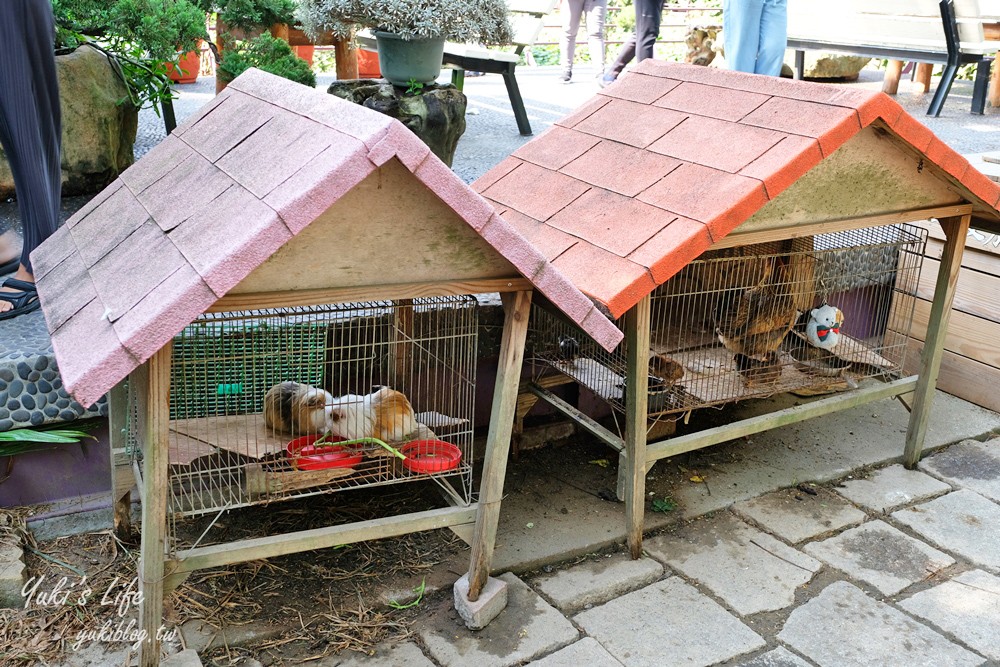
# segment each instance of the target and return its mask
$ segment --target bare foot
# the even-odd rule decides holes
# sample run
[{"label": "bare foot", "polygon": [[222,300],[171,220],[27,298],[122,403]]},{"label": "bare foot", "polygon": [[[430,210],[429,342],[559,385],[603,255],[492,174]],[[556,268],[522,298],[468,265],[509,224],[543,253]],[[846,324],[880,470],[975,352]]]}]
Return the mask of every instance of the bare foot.
[{"label": "bare foot", "polygon": [[[34,276],[23,265],[19,265],[18,270],[10,277],[27,282],[34,283]],[[14,305],[8,301],[0,299],[0,313],[2,313],[12,309]],[[0,286],[0,292],[18,292],[22,291],[14,288]]]}]

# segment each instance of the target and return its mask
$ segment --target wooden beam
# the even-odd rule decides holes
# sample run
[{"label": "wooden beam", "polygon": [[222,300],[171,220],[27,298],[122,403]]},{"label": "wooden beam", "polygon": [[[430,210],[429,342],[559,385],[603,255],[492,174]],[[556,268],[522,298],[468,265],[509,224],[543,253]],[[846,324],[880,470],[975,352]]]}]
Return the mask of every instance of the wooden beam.
[{"label": "wooden beam", "polygon": [[[111,480],[113,515],[113,529],[116,535],[123,539],[127,537],[131,531],[131,489],[134,483],[130,465],[119,465],[112,455],[111,468]],[[109,443],[112,452],[124,451],[126,447],[128,396],[126,381],[121,381],[108,392]]]},{"label": "wooden beam", "polygon": [[169,561],[171,576],[202,569],[272,557],[369,540],[398,536],[418,531],[442,528],[469,523],[475,520],[476,504],[465,507],[450,507],[296,532],[189,549],[179,552],[176,560]]},{"label": "wooden beam", "polygon": [[647,446],[646,441],[648,406],[648,395],[651,301],[648,293],[643,299],[627,312],[625,317],[626,351],[625,443],[625,449],[619,456],[619,475],[626,507],[626,523],[627,541],[631,557],[636,560],[642,556],[642,534],[644,513]]},{"label": "wooden beam", "polygon": [[503,486],[520,381],[532,294],[526,290],[501,295],[505,312],[505,317],[498,362],[498,368],[489,425],[480,492],[480,501],[470,559],[468,600],[476,602],[489,576],[503,491]]},{"label": "wooden beam", "polygon": [[129,381],[138,400],[139,429],[143,456],[143,483],[141,539],[139,571],[139,584],[142,597],[139,610],[140,628],[146,632],[147,639],[140,644],[139,659],[140,667],[155,667],[159,664],[160,642],[157,635],[162,620],[164,589],[164,566],[167,547],[167,518],[170,373],[173,343],[169,342],[133,373]]},{"label": "wooden beam", "polygon": [[887,66],[884,76],[882,92],[889,95],[893,95],[897,94],[904,62],[899,60],[889,60]]},{"label": "wooden beam", "polygon": [[861,388],[759,416],[650,444],[646,448],[647,467],[651,467],[654,462],[661,459],[794,423],[913,391],[917,384],[917,376],[912,376],[876,386]]},{"label": "wooden beam", "polygon": [[738,228],[711,246],[712,250],[737,246],[812,236],[824,233],[915,222],[936,218],[961,216],[972,212],[972,205],[965,202],[947,206],[903,211],[849,219],[821,221],[811,224],[798,224],[786,227],[777,227],[755,231],[742,231]]},{"label": "wooden beam", "polygon": [[922,364],[911,410],[904,452],[904,465],[911,469],[915,467],[920,458],[926,433],[928,420],[943,353],[949,318],[961,265],[961,259],[971,219],[969,214],[938,220],[947,236],[939,270],[922,357]]},{"label": "wooden beam", "polygon": [[933,67],[933,63],[915,63],[916,69],[914,80],[917,84],[921,86],[923,94],[929,92],[930,88]]},{"label": "wooden beam", "polygon": [[357,56],[357,51],[354,45],[354,40],[352,36],[351,38],[334,41],[335,61],[336,75],[338,80],[354,80],[359,78],[359,74]]},{"label": "wooden beam", "polygon": [[530,290],[532,286],[528,279],[519,276],[510,278],[461,281],[362,286],[327,289],[316,289],[266,293],[247,293],[226,295],[214,303],[206,312],[228,312],[257,309],[316,305],[359,301],[386,300],[440,296],[447,296]]},{"label": "wooden beam", "polygon": [[531,393],[545,401],[555,409],[569,418],[593,435],[619,452],[623,452],[625,448],[625,442],[600,424],[550,391],[531,382],[527,388]]}]

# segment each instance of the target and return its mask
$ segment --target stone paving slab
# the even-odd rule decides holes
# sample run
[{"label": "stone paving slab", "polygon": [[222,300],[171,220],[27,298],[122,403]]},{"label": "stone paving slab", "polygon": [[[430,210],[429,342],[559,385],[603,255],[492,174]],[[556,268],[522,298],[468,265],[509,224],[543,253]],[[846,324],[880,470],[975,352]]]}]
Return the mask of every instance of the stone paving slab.
[{"label": "stone paving slab", "polygon": [[897,464],[875,471],[869,478],[846,480],[836,492],[857,504],[880,513],[893,511],[904,505],[940,495],[951,490],[949,485],[921,472],[907,469],[901,465]]},{"label": "stone paving slab", "polygon": [[539,660],[528,663],[528,667],[622,667],[622,663],[616,659],[594,639],[590,637],[586,637],[569,646]]},{"label": "stone paving slab", "polygon": [[962,574],[929,590],[923,591],[906,600],[899,603],[902,608],[915,615],[928,620],[980,653],[996,661],[1000,661],[1000,579],[980,570],[974,570]]},{"label": "stone paving slab", "polygon": [[919,505],[894,512],[891,517],[909,527],[939,547],[968,559],[981,566],[994,571],[1000,570],[1000,506],[971,491],[963,489]]},{"label": "stone paving slab", "polygon": [[848,582],[835,582],[827,587],[816,597],[793,611],[777,638],[822,667],[943,667],[969,667],[983,664],[983,658],[950,641],[931,629],[917,622],[891,606],[868,597],[864,592]]},{"label": "stone paving slab", "polygon": [[969,489],[995,501],[1000,501],[1000,439],[993,439],[986,442],[980,442],[973,440],[966,440],[932,456],[921,462],[921,467],[955,485]]},{"label": "stone paving slab", "polygon": [[580,634],[570,621],[513,574],[507,573],[498,577],[508,583],[508,606],[486,628],[474,632],[467,629],[452,606],[450,596],[426,617],[418,620],[417,625],[421,627],[420,636],[431,657],[443,667],[509,667],[553,652],[577,640]]},{"label": "stone paving slab", "polygon": [[793,603],[795,590],[808,582],[821,567],[821,563],[747,524],[728,512],[707,520],[693,522],[675,531],[645,541],[644,546],[647,553],[707,587],[741,615],[781,609]]},{"label": "stone paving slab", "polygon": [[782,647],[780,647],[756,657],[746,662],[740,663],[737,667],[811,667],[809,663]]},{"label": "stone paving slab", "polygon": [[22,548],[18,540],[11,536],[0,535],[0,608],[23,608],[25,600],[22,594],[23,587],[27,580]]},{"label": "stone paving slab", "polygon": [[894,595],[909,586],[956,562],[950,556],[924,543],[881,521],[876,520],[843,532],[833,538],[805,545],[804,550],[809,554],[844,572],[850,577],[870,584],[886,595]]},{"label": "stone paving slab", "polygon": [[684,665],[690,667],[703,667],[728,660],[765,646],[763,639],[717,603],[677,577],[671,577],[574,616],[574,621],[627,667],[662,667],[666,665]]},{"label": "stone paving slab", "polygon": [[547,575],[540,576],[531,582],[534,587],[548,598],[564,613],[575,613],[590,605],[600,604],[625,593],[650,584],[663,576],[664,568],[660,563],[650,558],[631,559],[628,553],[618,553],[596,560],[589,560],[575,566]]},{"label": "stone paving slab", "polygon": [[866,520],[866,515],[839,496],[824,488],[816,487],[814,496],[794,488],[786,489],[771,493],[734,505],[735,512],[756,522],[770,532],[794,544]]},{"label": "stone paving slab", "polygon": [[405,642],[393,644],[387,643],[376,647],[373,655],[367,655],[350,652],[340,656],[330,656],[313,663],[317,667],[434,667],[434,663],[429,660],[422,652],[418,645],[413,642]]}]

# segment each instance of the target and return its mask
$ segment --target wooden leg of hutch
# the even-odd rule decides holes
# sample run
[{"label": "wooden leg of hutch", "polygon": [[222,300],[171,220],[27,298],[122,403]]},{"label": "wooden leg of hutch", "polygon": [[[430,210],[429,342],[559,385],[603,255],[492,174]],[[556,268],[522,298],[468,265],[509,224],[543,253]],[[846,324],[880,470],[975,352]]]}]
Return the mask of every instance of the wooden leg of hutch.
[{"label": "wooden leg of hutch", "polygon": [[645,489],[649,351],[650,339],[650,295],[646,296],[628,312],[625,319],[626,354],[625,450],[619,460],[619,475],[622,475],[622,458],[627,466],[624,479],[624,499],[626,506],[626,519],[627,541],[632,559],[637,559],[641,556]]},{"label": "wooden leg of hutch", "polygon": [[139,667],[154,667],[159,664],[160,644],[157,634],[162,618],[164,590],[164,567],[167,533],[168,438],[170,371],[172,345],[168,344],[135,371],[130,379],[135,389],[139,405],[139,433],[141,438],[143,455],[143,481],[141,540],[141,558],[139,568],[139,584],[142,595],[139,612],[141,629],[146,632],[146,639],[140,644]]},{"label": "wooden leg of hutch", "polygon": [[110,390],[108,396],[108,404],[109,438],[111,450],[111,482],[113,513],[113,527],[116,534],[123,539],[131,532],[131,517],[130,513],[131,489],[135,481],[130,459],[126,450],[125,431],[127,424],[128,399],[126,382],[124,380]]},{"label": "wooden leg of hutch", "polygon": [[970,215],[939,219],[940,224],[947,236],[937,277],[922,356],[918,382],[914,392],[904,452],[904,465],[911,470],[919,461],[926,433],[930,410],[942,359],[944,342],[958,278],[962,256],[971,219]]},{"label": "wooden leg of hutch", "polygon": [[480,495],[470,562],[468,600],[476,602],[489,575],[498,522],[509,447],[516,408],[527,331],[531,297],[531,291],[519,291],[511,293],[502,293],[505,317],[499,356],[498,370],[489,426]]}]

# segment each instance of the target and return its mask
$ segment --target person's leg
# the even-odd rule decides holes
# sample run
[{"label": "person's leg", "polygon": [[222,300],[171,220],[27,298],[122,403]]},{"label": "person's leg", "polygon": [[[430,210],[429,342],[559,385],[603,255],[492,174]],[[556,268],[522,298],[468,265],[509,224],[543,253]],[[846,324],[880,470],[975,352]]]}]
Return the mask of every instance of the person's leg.
[{"label": "person's leg", "polygon": [[723,9],[723,27],[726,63],[729,69],[751,73],[755,72],[757,58],[759,47],[760,26],[764,0],[724,0]]},{"label": "person's leg", "polygon": [[591,61],[597,69],[598,75],[603,73],[605,66],[605,54],[604,31],[607,6],[607,0],[586,0],[586,20]]},{"label": "person's leg", "polygon": [[60,155],[61,133],[61,118],[54,55],[54,25],[49,0],[6,0],[0,3],[0,139],[13,174],[24,238],[21,261],[22,269],[20,279],[31,279],[30,253],[57,229],[61,189]]},{"label": "person's leg", "polygon": [[658,37],[663,6],[663,0],[635,0],[636,22],[636,60],[640,62],[645,59],[653,57],[655,43]]},{"label": "person's leg", "polygon": [[568,81],[571,73],[575,55],[575,45],[584,4],[584,0],[566,0],[560,11],[563,21],[560,43],[560,61],[563,79]]},{"label": "person's leg", "polygon": [[758,55],[754,72],[760,74],[775,76],[780,76],[787,44],[787,0],[764,0],[761,20]]},{"label": "person's leg", "polygon": [[624,69],[626,65],[634,59],[636,51],[636,44],[637,42],[635,33],[632,33],[626,42],[621,47],[617,56],[608,70],[608,74],[616,78]]}]

